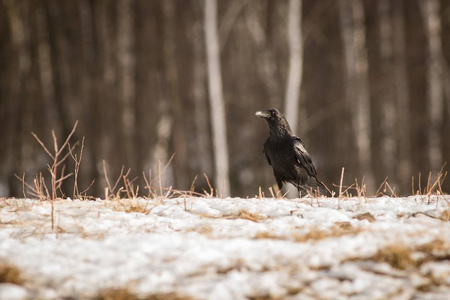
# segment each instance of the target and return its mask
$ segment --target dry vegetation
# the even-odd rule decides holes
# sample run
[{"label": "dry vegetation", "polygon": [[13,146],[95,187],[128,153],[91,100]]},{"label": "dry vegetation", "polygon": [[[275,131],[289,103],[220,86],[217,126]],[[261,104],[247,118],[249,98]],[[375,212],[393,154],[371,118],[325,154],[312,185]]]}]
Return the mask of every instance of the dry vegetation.
[{"label": "dry vegetation", "polygon": [[135,212],[139,213],[148,214],[157,206],[158,206],[158,202],[150,199],[138,198],[130,199],[119,199],[115,201],[113,201],[113,209],[117,211],[123,211],[127,213]]},{"label": "dry vegetation", "polygon": [[193,298],[186,296],[179,295],[175,293],[162,293],[146,295],[139,295],[133,292],[132,292],[130,288],[124,287],[126,288],[110,289],[106,289],[99,292],[94,298],[96,300],[194,300]]},{"label": "dry vegetation", "polygon": [[450,260],[450,244],[440,239],[436,239],[428,243],[415,247],[408,246],[403,243],[386,245],[386,246],[378,250],[374,256],[369,258],[369,260],[380,262],[385,262],[394,268],[402,270],[415,270],[425,263],[429,262],[446,260]]},{"label": "dry vegetation", "polygon": [[[46,146],[36,134],[31,133],[43,150],[51,159],[52,163],[48,165],[48,177],[41,173],[36,174],[32,184],[27,183],[25,172],[22,176],[15,174],[16,178],[22,183],[23,193],[25,199],[28,194],[41,200],[48,200],[52,202],[58,199],[63,199],[68,196],[62,192],[62,184],[68,179],[73,177],[73,192],[72,197],[76,199],[87,200],[95,199],[87,193],[93,182],[88,187],[81,191],[78,183],[80,168],[82,162],[84,146],[84,137],[81,142],[77,141],[71,145],[70,141],[77,128],[78,120],[61,146],[60,146],[54,130],[52,130],[53,148]],[[169,198],[214,197],[220,197],[217,190],[211,186],[209,178],[204,174],[209,189],[200,193],[195,192],[195,178],[189,191],[184,191],[162,186],[162,179],[164,174],[174,158],[173,154],[165,166],[158,165],[155,177],[151,170],[142,173],[142,178],[145,184],[143,188],[136,183],[138,178],[130,178],[131,169],[126,170],[122,165],[120,173],[114,181],[110,178],[105,161],[103,161],[103,174],[107,186],[104,189],[104,200],[116,200],[127,199],[127,201],[118,201],[117,209],[128,212],[135,212],[150,213],[152,206],[138,199],[149,199],[162,201]],[[416,182],[413,175],[411,182],[412,195],[424,195],[429,196],[436,195],[443,196],[442,186],[448,174],[444,171],[445,163],[439,173],[435,175],[429,172],[426,186],[421,186],[422,178],[420,173]],[[341,201],[355,196],[366,199],[367,195],[367,187],[363,177],[360,183],[356,178],[354,183],[349,186],[343,186],[345,168],[342,168],[341,176],[339,185],[332,184],[338,191],[337,196]],[[391,186],[386,178],[376,192],[375,197],[385,196],[396,197],[395,187]],[[239,217],[257,222],[265,218],[245,211],[241,211]],[[276,186],[268,188],[272,198],[285,198]],[[361,215],[357,218],[366,218],[370,223],[374,221],[373,216]],[[316,196],[309,199],[311,206],[315,205],[314,201],[320,206]],[[255,198],[265,198],[264,193],[259,186],[259,195]],[[73,159],[73,170],[69,169],[71,164],[67,163],[68,157]],[[443,220],[449,220],[450,213],[448,212],[442,216]],[[337,193],[327,187],[328,193],[333,196]],[[54,210],[52,206],[52,229],[54,225]],[[443,201],[448,201],[444,196]]]},{"label": "dry vegetation", "polygon": [[267,239],[290,240],[301,243],[305,242],[322,240],[329,238],[338,238],[347,235],[352,235],[357,234],[363,230],[358,228],[354,228],[349,222],[336,222],[331,228],[327,229],[321,229],[314,227],[307,229],[306,233],[292,232],[286,235],[279,235],[266,231],[259,232],[252,238],[257,239]]},{"label": "dry vegetation", "polygon": [[378,262],[386,262],[394,268],[404,270],[416,268],[418,266],[418,262],[412,258],[412,249],[409,247],[402,244],[394,244],[392,245],[388,245],[382,249],[379,249],[377,253],[369,259]]},{"label": "dry vegetation", "polygon": [[23,285],[24,281],[22,277],[21,272],[17,267],[13,265],[8,263],[4,262],[0,263],[0,283],[9,283],[19,285]]},{"label": "dry vegetation", "polygon": [[371,223],[376,221],[375,217],[373,217],[373,215],[368,212],[360,214],[359,214],[353,217],[354,219],[361,220],[366,220],[370,222],[371,222]]}]

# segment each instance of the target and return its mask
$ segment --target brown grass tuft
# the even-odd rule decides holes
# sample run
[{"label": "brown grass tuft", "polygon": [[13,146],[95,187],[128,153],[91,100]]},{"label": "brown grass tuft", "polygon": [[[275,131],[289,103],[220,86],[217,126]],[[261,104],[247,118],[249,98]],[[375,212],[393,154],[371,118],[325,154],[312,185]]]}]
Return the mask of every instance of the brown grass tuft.
[{"label": "brown grass tuft", "polygon": [[239,210],[239,212],[237,216],[237,218],[249,220],[254,222],[258,222],[262,220],[266,219],[266,217],[262,215],[256,213],[252,213],[246,210]]},{"label": "brown grass tuft", "polygon": [[212,234],[213,230],[212,226],[208,224],[203,224],[196,227],[187,229],[186,231],[189,232],[195,232],[204,235],[209,236]]},{"label": "brown grass tuft", "polygon": [[264,294],[266,295],[252,296],[247,296],[247,299],[252,300],[279,300],[284,298],[279,297],[275,297],[269,294]]},{"label": "brown grass tuft", "polygon": [[412,249],[404,245],[389,245],[384,248],[379,250],[371,259],[372,260],[380,262],[386,262],[394,268],[398,269],[403,270],[409,269],[418,266],[418,262],[412,258]]},{"label": "brown grass tuft", "polygon": [[98,295],[94,297],[94,299],[99,300],[136,300],[140,298],[135,294],[131,292],[128,288],[119,288],[117,289],[108,289],[100,291]]},{"label": "brown grass tuft", "polygon": [[137,198],[135,199],[120,199],[116,201],[114,201],[113,209],[117,211],[123,211],[127,213],[138,212],[138,213],[149,214],[158,204],[150,200],[140,199],[141,198]]},{"label": "brown grass tuft", "polygon": [[361,220],[367,220],[371,223],[376,221],[375,217],[371,214],[368,212],[360,214],[359,214],[353,217],[354,219]]},{"label": "brown grass tuft", "polygon": [[257,213],[253,213],[246,210],[241,209],[236,213],[229,214],[221,216],[216,216],[204,213],[197,214],[201,217],[215,219],[219,219],[223,218],[224,219],[244,219],[249,220],[256,223],[263,220],[267,219],[267,217],[263,215]]},{"label": "brown grass tuft", "polygon": [[330,236],[330,235],[326,230],[312,229],[307,233],[303,235],[299,234],[297,234],[294,236],[294,240],[297,242],[306,242],[310,240],[319,240],[324,239]]},{"label": "brown grass tuft", "polygon": [[98,295],[93,298],[99,300],[138,300],[142,299],[149,300],[194,300],[190,297],[177,295],[176,293],[162,293],[152,294],[145,296],[138,295],[134,293],[128,288],[124,287],[125,288],[112,289],[108,289],[100,291]]},{"label": "brown grass tuft", "polygon": [[340,237],[346,235],[357,234],[362,230],[353,227],[350,222],[336,222],[332,228],[328,229],[320,229],[312,228],[305,234],[301,234],[297,232],[292,235],[277,235],[270,232],[264,231],[259,232],[252,238],[257,239],[266,239],[289,240],[293,240],[296,242],[305,242],[313,240],[320,240],[328,238],[335,238]]},{"label": "brown grass tuft", "polygon": [[433,261],[450,260],[450,244],[440,239],[436,239],[426,244],[422,245],[417,248],[418,251],[423,252],[426,256],[422,263],[425,262],[429,261]]},{"label": "brown grass tuft", "polygon": [[446,222],[450,221],[450,210],[446,210],[441,214],[440,218],[441,220]]},{"label": "brown grass tuft", "polygon": [[21,285],[24,283],[20,270],[15,266],[11,264],[7,263],[3,263],[1,264],[0,265],[0,283],[9,283],[14,284]]},{"label": "brown grass tuft", "polygon": [[259,231],[261,232],[257,232],[256,235],[252,238],[257,239],[285,239],[285,238],[272,233],[267,231]]},{"label": "brown grass tuft", "polygon": [[[344,232],[348,231],[352,231],[353,229],[353,227],[350,222],[337,222],[336,221],[335,226],[337,230],[337,231],[342,230]],[[335,229],[334,231],[336,231]]]}]

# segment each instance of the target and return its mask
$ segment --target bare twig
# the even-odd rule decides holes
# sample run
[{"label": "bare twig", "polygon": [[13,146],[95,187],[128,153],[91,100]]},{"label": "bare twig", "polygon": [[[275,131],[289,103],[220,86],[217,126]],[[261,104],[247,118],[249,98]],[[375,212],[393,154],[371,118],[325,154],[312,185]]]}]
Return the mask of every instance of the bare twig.
[{"label": "bare twig", "polygon": [[208,176],[207,177],[206,173],[204,173],[204,176],[207,182],[207,184],[210,190],[210,191],[209,195],[205,190],[206,195],[210,196],[211,198],[214,194],[214,190],[210,183]]},{"label": "bare twig", "polygon": [[343,197],[342,196],[342,188],[343,184],[344,172],[345,168],[343,167],[342,166],[341,175],[339,189],[339,198]]},{"label": "bare twig", "polygon": [[44,144],[38,137],[35,133],[31,132],[31,133],[33,136],[41,146],[44,150],[50,157],[50,158],[54,159],[54,155],[52,154],[51,153]]}]

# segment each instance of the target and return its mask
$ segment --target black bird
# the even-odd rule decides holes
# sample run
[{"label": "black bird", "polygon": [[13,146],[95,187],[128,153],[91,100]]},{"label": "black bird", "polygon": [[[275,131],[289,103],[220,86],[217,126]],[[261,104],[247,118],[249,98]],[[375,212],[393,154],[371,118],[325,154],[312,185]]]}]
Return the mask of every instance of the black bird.
[{"label": "black bird", "polygon": [[269,136],[264,144],[263,151],[268,162],[272,167],[275,178],[280,189],[282,188],[283,183],[287,182],[293,184],[297,188],[300,195],[304,192],[314,194],[318,191],[322,194],[326,194],[326,188],[322,182],[317,179],[317,172],[313,164],[310,156],[306,150],[303,141],[298,137],[294,135],[285,117],[276,109],[273,108],[265,111],[258,111],[255,115],[264,119],[269,124]]}]

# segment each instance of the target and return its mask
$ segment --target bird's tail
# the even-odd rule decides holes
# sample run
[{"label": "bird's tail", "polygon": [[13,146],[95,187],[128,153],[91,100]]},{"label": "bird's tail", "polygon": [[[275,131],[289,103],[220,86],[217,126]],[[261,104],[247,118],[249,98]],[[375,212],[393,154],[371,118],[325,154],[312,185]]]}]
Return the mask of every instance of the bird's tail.
[{"label": "bird's tail", "polygon": [[326,196],[331,194],[331,192],[325,185],[325,184],[316,178],[315,177],[311,177],[308,183],[304,185],[298,184],[291,182],[297,189],[300,195],[304,194],[305,195],[316,196],[314,197],[321,196]]},{"label": "bird's tail", "polygon": [[325,195],[325,196],[329,194],[331,194],[331,192],[328,188],[328,187],[325,186],[325,184],[316,178],[317,184],[318,184],[318,188],[320,192],[320,195]]},{"label": "bird's tail", "polygon": [[326,187],[324,183],[320,181],[317,177],[312,177],[310,182],[309,187],[307,191],[310,195],[315,196],[326,196],[332,193],[331,192],[327,187]]}]

